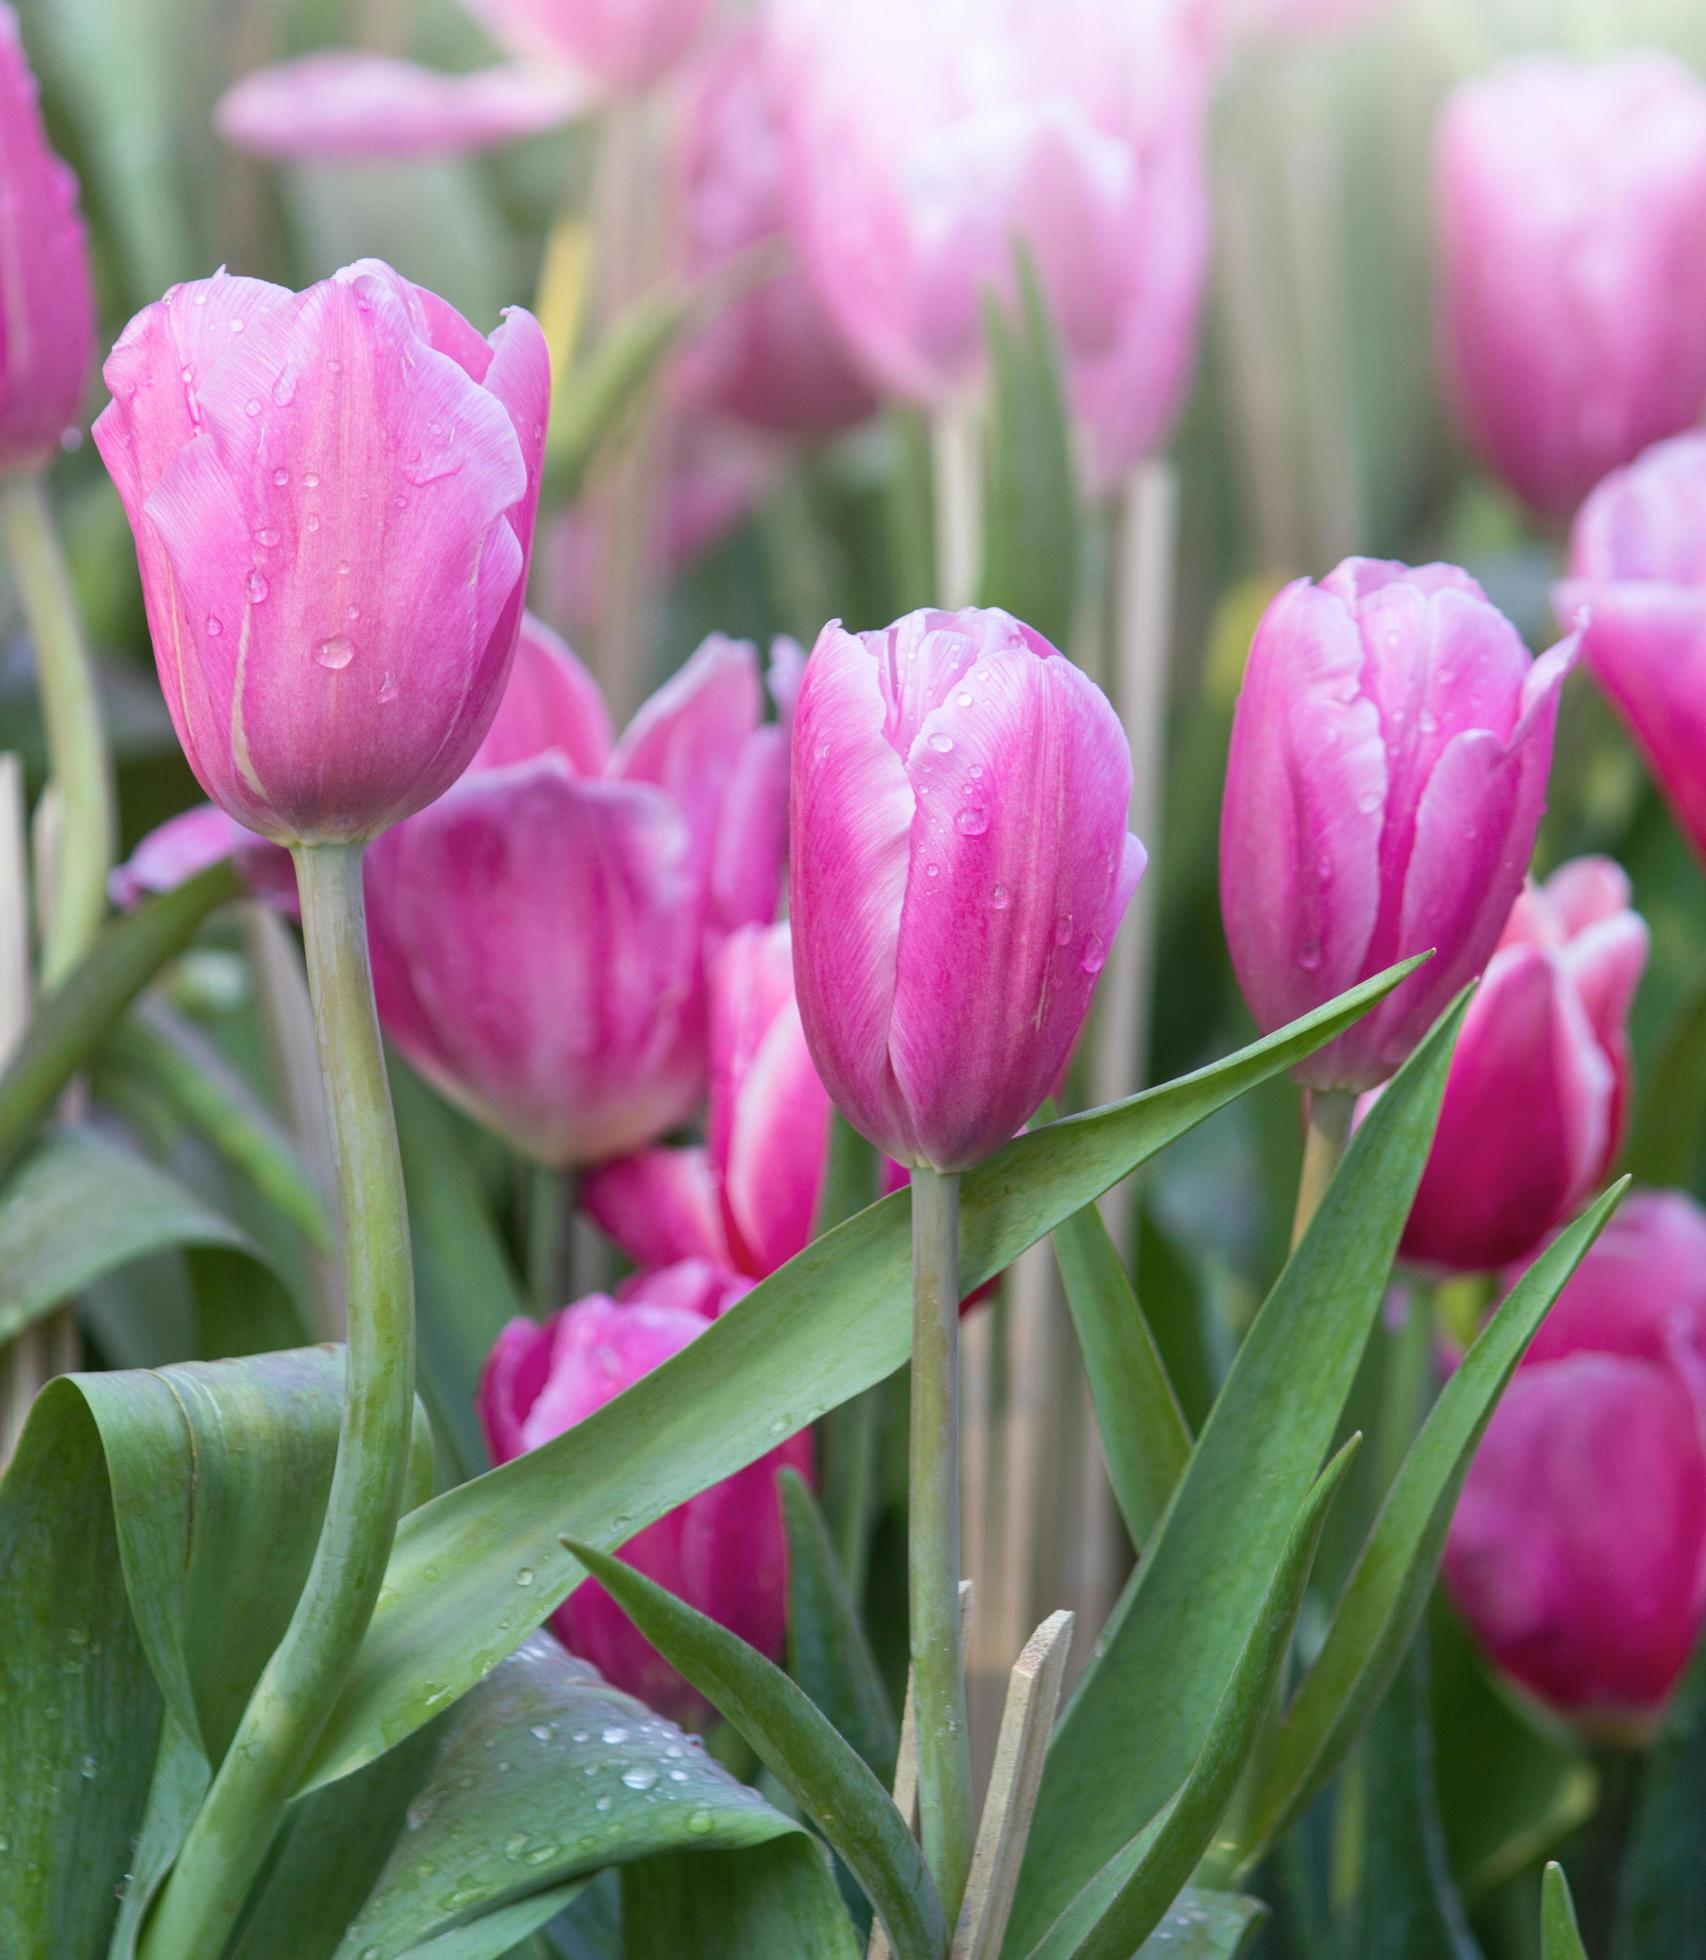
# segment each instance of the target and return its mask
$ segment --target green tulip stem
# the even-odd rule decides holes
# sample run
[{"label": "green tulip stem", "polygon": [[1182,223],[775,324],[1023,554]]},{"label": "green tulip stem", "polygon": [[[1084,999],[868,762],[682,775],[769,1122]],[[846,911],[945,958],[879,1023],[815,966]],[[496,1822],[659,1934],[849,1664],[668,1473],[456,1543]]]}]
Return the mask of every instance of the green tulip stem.
[{"label": "green tulip stem", "polygon": [[1350,1139],[1356,1099],[1349,1091],[1316,1091],[1306,1093],[1306,1123],[1304,1156],[1298,1187],[1291,1242],[1293,1251],[1301,1241],[1333,1177]]},{"label": "green tulip stem", "polygon": [[372,987],[365,923],[360,845],[299,845],[294,850],[321,1070],[326,1087],[341,1208],[348,1319],[345,1401],[336,1466],[314,1561],[286,1632],[268,1661],[147,1927],[143,1960],[168,1960],[222,1952],[372,1616],[390,1552],[402,1498],[413,1416],[413,1291],[404,1185]]},{"label": "green tulip stem", "polygon": [[950,1925],[957,1916],[970,1867],[974,1829],[968,1720],[960,1631],[959,1583],[960,1543],[958,1400],[959,1340],[958,1175],[918,1167],[911,1178],[914,1316],[911,1382],[909,1558],[910,1639],[923,1849]]},{"label": "green tulip stem", "polygon": [[116,835],[114,790],[93,665],[54,521],[39,475],[31,471],[0,478],[0,523],[34,650],[51,781],[58,799],[62,828],[53,871],[53,890],[45,908],[40,983],[44,990],[54,987],[85,953],[104,916]]}]

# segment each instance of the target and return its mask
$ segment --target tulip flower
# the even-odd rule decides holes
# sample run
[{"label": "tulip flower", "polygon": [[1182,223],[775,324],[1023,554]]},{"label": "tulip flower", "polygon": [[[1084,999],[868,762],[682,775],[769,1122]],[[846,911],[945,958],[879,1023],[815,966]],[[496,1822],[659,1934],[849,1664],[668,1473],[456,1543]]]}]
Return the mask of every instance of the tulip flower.
[{"label": "tulip flower", "polygon": [[31,467],[56,449],[63,434],[77,423],[94,348],[94,315],[88,257],[74,176],[48,146],[37,101],[37,84],[24,55],[14,9],[0,5],[0,228],[0,473]]},{"label": "tulip flower", "polygon": [[1554,597],[1559,617],[1579,627],[1585,662],[1642,751],[1681,828],[1701,857],[1706,859],[1706,435],[1691,433],[1655,445],[1628,468],[1614,472],[1586,499],[1573,526],[1567,576]]},{"label": "tulip flower", "polygon": [[[687,76],[676,166],[683,223],[683,271],[697,285],[762,246],[781,251],[786,246],[787,210],[781,107],[771,37],[759,22],[748,22],[724,35]],[[801,268],[789,263],[721,311],[687,351],[680,380],[684,398],[695,407],[774,431],[825,432],[870,413],[875,398],[853,369],[831,321]]]},{"label": "tulip flower", "polygon": [[773,917],[779,892],[785,816],[785,753],[780,729],[761,725],[762,687],[751,646],[713,638],[639,713],[615,744],[593,680],[555,637],[530,620],[503,705],[468,773],[432,807],[380,840],[369,856],[368,892],[379,1015],[392,1041],[447,1095],[534,1158],[556,1166],[582,1166],[634,1150],[690,1115],[704,1089],[706,1061],[704,950],[736,926]]},{"label": "tulip flower", "polygon": [[1109,8],[1098,0],[863,0],[789,0],[777,10],[795,234],[820,296],[875,386],[932,408],[945,407],[981,385],[986,296],[1012,293],[1016,242],[1034,261],[1061,343],[1072,406],[1084,432],[1089,475],[1096,490],[1107,489],[1164,440],[1191,377],[1208,255],[1209,214],[1204,147],[1206,64],[1184,9]]},{"label": "tulip flower", "polygon": [[1439,335],[1448,388],[1466,435],[1483,458],[1540,514],[1565,517],[1603,473],[1696,420],[1706,399],[1706,85],[1668,55],[1642,49],[1588,65],[1551,55],[1525,56],[1460,87],[1445,106],[1436,142],[1435,197],[1441,288]]},{"label": "tulip flower", "polygon": [[1649,949],[1646,924],[1630,909],[1628,877],[1608,859],[1582,859],[1565,865],[1542,886],[1531,886],[1519,897],[1466,1016],[1454,1054],[1433,1145],[1404,1234],[1401,1252],[1414,1261],[1468,1271],[1494,1270],[1529,1252],[1605,1178],[1615,1157],[1628,1108],[1631,1062],[1625,1021]]},{"label": "tulip flower", "polygon": [[210,866],[233,858],[252,895],[294,916],[298,910],[295,874],[288,851],[249,831],[213,804],[200,804],[174,816],[144,836],[125,863],[114,870],[109,881],[112,903],[129,911],[149,897],[177,887]]},{"label": "tulip flower", "polygon": [[1083,1021],[1095,983],[1145,861],[1143,846],[1125,830],[1131,774],[1128,744],[1110,705],[1091,681],[1036,633],[1000,611],[918,612],[879,632],[850,634],[834,621],[821,634],[807,666],[795,713],[792,776],[791,912],[798,1005],[810,1051],[832,1099],[864,1135],[905,1164],[963,1170],[1009,1140],[1053,1089]]},{"label": "tulip flower", "polygon": [[113,398],[93,432],[134,530],[159,678],[184,752],[208,795],[242,825],[280,842],[351,842],[370,837],[438,797],[468,764],[496,710],[517,640],[532,536],[549,387],[546,345],[533,318],[516,308],[487,342],[444,302],[368,260],[301,293],[225,274],[177,287],[128,325],[103,370]]},{"label": "tulip flower", "polygon": [[1393,1073],[1454,994],[1487,964],[1522,884],[1543,805],[1561,683],[1575,655],[1573,638],[1532,661],[1514,630],[1461,569],[1348,559],[1318,584],[1296,580],[1271,601],[1256,631],[1234,720],[1219,844],[1223,920],[1238,981],[1257,1024],[1267,1033],[1404,958],[1434,948],[1434,957],[1345,1033],[1298,1065],[1296,1079],[1317,1091],[1365,1091]]},{"label": "tulip flower", "polygon": [[1681,1193],[1643,1192],[1628,1198],[1564,1289],[1497,1407],[1459,1499],[1445,1554],[1444,1578],[1461,1611],[1496,1663],[1522,1687],[1593,1733],[1630,1741],[1650,1732],[1706,1618],[1706,1213]]},{"label": "tulip flower", "polygon": [[[518,1318],[504,1327],[483,1372],[478,1396],[481,1419],[494,1462],[504,1463],[563,1434],[686,1346],[751,1284],[690,1265],[639,1275],[616,1300],[596,1294],[564,1308],[542,1324]],[[620,1549],[624,1560],[773,1659],[781,1656],[785,1629],[786,1543],[776,1477],[782,1467],[811,1475],[810,1433],[802,1432],[641,1530]],[[695,1690],[642,1638],[602,1586],[586,1579],[559,1608],[553,1624],[569,1649],[596,1665],[609,1681],[684,1724],[702,1724],[710,1711]]]}]

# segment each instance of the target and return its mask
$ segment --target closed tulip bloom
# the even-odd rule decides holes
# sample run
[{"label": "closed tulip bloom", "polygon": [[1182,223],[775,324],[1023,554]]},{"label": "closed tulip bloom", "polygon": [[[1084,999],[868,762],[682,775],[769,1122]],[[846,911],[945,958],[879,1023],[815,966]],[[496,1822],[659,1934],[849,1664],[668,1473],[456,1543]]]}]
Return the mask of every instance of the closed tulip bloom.
[{"label": "closed tulip bloom", "polygon": [[1082,1024],[1098,975],[1145,863],[1144,847],[1125,830],[1132,775],[1129,746],[1110,705],[1091,681],[1035,632],[998,610],[913,613],[885,630],[851,635],[835,621],[824,628],[807,666],[794,715],[790,833],[791,915],[798,1006],[811,1055],[832,1099],[863,1134],[900,1162],[951,1171],[969,1167],[1010,1139],[1054,1088]]},{"label": "closed tulip bloom", "polygon": [[[751,1283],[691,1265],[637,1276],[617,1299],[592,1295],[539,1322],[515,1319],[502,1331],[482,1374],[478,1408],[494,1463],[508,1461],[565,1433],[685,1347]],[[625,1561],[771,1658],[781,1658],[785,1630],[786,1544],[776,1476],[783,1467],[811,1475],[811,1436],[803,1431],[638,1532],[619,1551]],[[604,1588],[590,1578],[573,1591],[554,1616],[554,1627],[570,1650],[592,1662],[608,1680],[674,1720],[701,1725],[710,1713],[703,1699],[635,1629]]]},{"label": "closed tulip bloom", "polygon": [[1220,878],[1224,926],[1239,983],[1258,1026],[1267,1033],[1408,956],[1434,949],[1434,957],[1356,1024],[1297,1067],[1295,1077],[1314,1090],[1366,1090],[1391,1075],[1458,990],[1484,968],[1520,890],[1543,807],[1561,683],[1575,655],[1571,639],[1535,660],[1473,579],[1456,567],[1348,559],[1318,584],[1296,580],[1270,602],[1255,635],[1234,720],[1221,825]]},{"label": "closed tulip bloom", "polygon": [[1706,1238],[1706,1214],[1682,1194],[1638,1193],[1624,1204],[1561,1294],[1495,1412],[1464,1486],[1445,1551],[1444,1578],[1461,1611],[1496,1663],[1522,1687],[1593,1733],[1628,1741],[1650,1733],[1706,1619]]},{"label": "closed tulip bloom", "polygon": [[1614,472],[1585,501],[1573,525],[1567,576],[1554,597],[1559,617],[1579,627],[1586,665],[1640,747],[1680,827],[1702,859],[1706,859],[1706,434],[1690,433],[1655,445],[1628,468]]},{"label": "closed tulip bloom", "polygon": [[1443,111],[1436,143],[1435,194],[1441,289],[1438,330],[1449,389],[1466,434],[1484,458],[1537,512],[1564,517],[1606,471],[1697,419],[1706,396],[1706,86],[1670,56],[1643,49],[1589,65],[1550,55],[1525,56],[1459,88]]},{"label": "closed tulip bloom", "polygon": [[1452,1060],[1438,1127],[1401,1246],[1406,1258],[1470,1272],[1497,1269],[1530,1251],[1605,1178],[1615,1157],[1628,1108],[1631,1064],[1626,1021],[1648,951],[1648,928],[1630,908],[1628,877],[1608,859],[1581,859],[1565,865],[1542,886],[1531,886],[1519,897],[1466,1016]]},{"label": "closed tulip bloom", "polygon": [[54,450],[65,431],[77,423],[94,349],[94,315],[87,248],[72,174],[48,146],[37,101],[37,86],[22,49],[16,13],[9,5],[0,9],[0,266],[0,472],[30,467]]},{"label": "closed tulip bloom", "polygon": [[752,648],[714,638],[646,705],[616,743],[595,684],[563,644],[530,619],[502,707],[468,773],[436,804],[379,841],[370,853],[366,886],[379,1017],[393,1041],[447,1095],[541,1162],[578,1167],[634,1150],[690,1115],[703,1093],[706,1064],[704,947],[737,925],[773,916],[779,894],[785,814],[785,759],[779,730],[761,725],[762,689]]},{"label": "closed tulip bloom", "polygon": [[874,409],[874,396],[852,366],[835,326],[788,248],[786,180],[778,80],[770,35],[760,22],[748,22],[724,36],[686,78],[676,161],[682,217],[684,272],[701,282],[763,247],[781,255],[783,263],[757,286],[722,309],[683,356],[680,377],[683,394],[695,407],[778,432],[822,433],[855,421]]},{"label": "closed tulip bloom", "polygon": [[242,825],[285,844],[367,839],[438,797],[465,769],[493,716],[509,670],[521,618],[549,393],[548,353],[535,321],[515,308],[488,342],[444,302],[370,260],[299,293],[226,274],[175,288],[128,325],[103,370],[113,398],[93,432],[132,523],[160,681],[184,752],[207,794]]},{"label": "closed tulip bloom", "polygon": [[654,82],[689,50],[710,12],[710,0],[463,0],[468,12],[481,21],[500,44],[522,55],[569,68],[613,92],[639,90]]},{"label": "closed tulip bloom", "polygon": [[1104,6],[1100,0],[869,0],[855,9],[833,0],[789,0],[778,9],[795,233],[821,298],[875,385],[933,408],[974,393],[984,377],[986,299],[1013,296],[1015,243],[1029,252],[1051,308],[1093,487],[1104,490],[1165,439],[1191,377],[1208,255],[1209,215],[1204,143],[1207,67],[1185,9]]}]

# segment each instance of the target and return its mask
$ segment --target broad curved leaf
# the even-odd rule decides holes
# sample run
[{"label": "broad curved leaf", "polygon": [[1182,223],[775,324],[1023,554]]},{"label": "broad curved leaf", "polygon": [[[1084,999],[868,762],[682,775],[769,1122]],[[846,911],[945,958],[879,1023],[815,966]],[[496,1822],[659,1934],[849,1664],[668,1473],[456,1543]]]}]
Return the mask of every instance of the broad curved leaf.
[{"label": "broad curved leaf", "polygon": [[[402,1521],[386,1587],[348,1684],[321,1740],[306,1788],[348,1773],[431,1718],[517,1644],[517,1632],[500,1625],[517,1568],[534,1570],[541,1619],[579,1582],[583,1568],[559,1543],[565,1536],[611,1550],[684,1499],[742,1467],[905,1362],[910,1338],[909,1196],[904,1191],[880,1202],[813,1243],[668,1362],[555,1441],[440,1497]],[[961,1282],[971,1288],[1003,1270],[1017,1254],[1189,1128],[1331,1038],[1413,970],[1414,961],[1392,969],[1290,1026],[1191,1076],[1116,1104],[1026,1133],[964,1179],[961,1209]]]},{"label": "broad curved leaf", "polygon": [[743,1852],[661,1858],[628,1869],[622,1942],[625,1960],[752,1960],[759,1956],[801,1956],[803,1960],[859,1960],[865,1949],[844,1909],[821,1848],[802,1833]]}]

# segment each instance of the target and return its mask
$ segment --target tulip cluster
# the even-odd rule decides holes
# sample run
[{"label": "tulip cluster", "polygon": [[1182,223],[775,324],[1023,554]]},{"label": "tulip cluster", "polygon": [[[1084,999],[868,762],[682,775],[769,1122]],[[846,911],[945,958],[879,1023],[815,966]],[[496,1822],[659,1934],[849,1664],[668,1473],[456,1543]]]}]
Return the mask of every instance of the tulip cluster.
[{"label": "tulip cluster", "polygon": [[1626,1200],[1561,1293],[1495,1412],[1457,1506],[1445,1555],[1445,1577],[1457,1604],[1501,1668],[1525,1689],[1593,1731],[1627,1739],[1649,1731],[1682,1669],[1706,1616],[1706,1214],[1681,1193],[1640,1192]]}]

